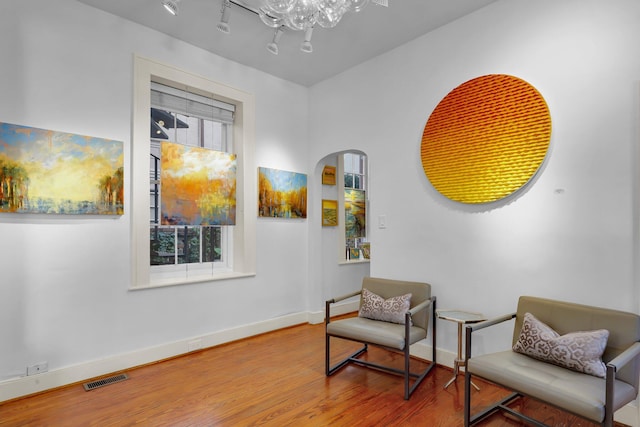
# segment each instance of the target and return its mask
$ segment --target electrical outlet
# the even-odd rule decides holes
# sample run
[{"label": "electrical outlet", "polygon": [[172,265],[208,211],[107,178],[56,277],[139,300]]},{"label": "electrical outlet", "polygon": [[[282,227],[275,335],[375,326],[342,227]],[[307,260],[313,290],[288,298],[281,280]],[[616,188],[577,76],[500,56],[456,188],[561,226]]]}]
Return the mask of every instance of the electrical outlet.
[{"label": "electrical outlet", "polygon": [[27,367],[27,376],[29,376],[38,374],[43,373],[48,371],[48,362],[43,362],[38,364],[32,365]]}]

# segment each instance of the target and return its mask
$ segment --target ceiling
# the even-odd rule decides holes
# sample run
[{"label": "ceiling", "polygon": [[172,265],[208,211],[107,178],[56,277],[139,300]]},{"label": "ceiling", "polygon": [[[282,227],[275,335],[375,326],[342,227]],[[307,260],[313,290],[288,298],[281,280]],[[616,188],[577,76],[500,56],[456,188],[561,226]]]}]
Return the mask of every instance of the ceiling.
[{"label": "ceiling", "polygon": [[[80,2],[156,30],[221,56],[279,77],[306,86],[313,85],[481,8],[498,0],[388,0],[388,8],[371,3],[359,13],[346,13],[341,21],[334,29],[314,28],[312,40],[313,53],[305,53],[299,49],[304,37],[304,32],[288,30],[280,38],[278,56],[267,51],[266,46],[273,37],[274,29],[266,26],[257,15],[235,4],[231,5],[229,24],[231,28],[230,34],[224,34],[215,28],[220,19],[222,0],[180,0],[179,15],[173,16],[166,12],[159,0],[77,0]],[[258,9],[260,0],[235,0],[253,10]]]}]

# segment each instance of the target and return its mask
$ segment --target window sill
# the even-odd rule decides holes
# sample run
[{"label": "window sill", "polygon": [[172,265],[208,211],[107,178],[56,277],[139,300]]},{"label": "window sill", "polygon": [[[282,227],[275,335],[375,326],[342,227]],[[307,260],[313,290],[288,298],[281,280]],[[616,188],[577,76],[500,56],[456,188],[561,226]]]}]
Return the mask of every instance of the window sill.
[{"label": "window sill", "polygon": [[370,263],[370,259],[359,259],[355,260],[345,260],[339,261],[338,265],[342,265],[359,264]]},{"label": "window sill", "polygon": [[213,276],[198,276],[190,278],[174,278],[163,280],[158,280],[151,283],[139,286],[130,287],[128,291],[136,291],[149,289],[191,284],[210,282],[214,282],[222,280],[226,280],[249,277],[255,277],[257,273],[249,273],[227,272],[229,273],[224,273]]}]

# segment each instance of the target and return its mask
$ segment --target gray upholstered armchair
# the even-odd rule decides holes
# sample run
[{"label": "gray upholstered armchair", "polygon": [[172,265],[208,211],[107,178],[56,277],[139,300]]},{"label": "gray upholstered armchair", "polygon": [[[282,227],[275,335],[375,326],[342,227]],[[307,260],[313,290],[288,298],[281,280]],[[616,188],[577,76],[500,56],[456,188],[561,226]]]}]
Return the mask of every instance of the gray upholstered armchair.
[{"label": "gray upholstered armchair", "polygon": [[[416,388],[436,364],[436,354],[435,315],[436,297],[431,295],[431,285],[424,283],[364,277],[361,290],[344,296],[326,301],[326,355],[325,359],[326,375],[331,375],[349,363],[378,369],[404,376],[404,398],[408,400]],[[410,371],[410,358],[409,349],[411,345],[427,337],[429,326],[431,326],[432,361],[423,372],[415,373]],[[389,350],[404,353],[404,369],[402,370],[359,359],[361,355],[367,351],[368,345],[375,345]],[[330,340],[333,337],[364,343],[363,347],[335,365],[331,367],[330,358]],[[330,312],[331,304],[338,302],[360,294],[360,303],[359,316],[332,321]],[[415,379],[412,385],[409,379]]]},{"label": "gray upholstered armchair", "polygon": [[[509,405],[515,399],[524,396],[532,397],[606,427],[613,427],[613,413],[637,397],[640,371],[640,316],[626,312],[534,297],[522,296],[519,300],[517,312],[466,327],[466,355],[464,425],[469,426],[498,410],[505,411],[537,426],[545,426],[540,422],[513,410]],[[471,355],[473,334],[480,330],[515,318],[511,350],[476,356]],[[471,376],[483,378],[513,391],[508,397],[471,416]]]}]

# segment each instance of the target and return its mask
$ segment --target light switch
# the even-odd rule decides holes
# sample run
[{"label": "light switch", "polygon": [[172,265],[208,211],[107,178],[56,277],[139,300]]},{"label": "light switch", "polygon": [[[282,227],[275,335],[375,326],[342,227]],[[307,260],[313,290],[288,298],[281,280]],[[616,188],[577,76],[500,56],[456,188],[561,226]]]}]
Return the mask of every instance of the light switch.
[{"label": "light switch", "polygon": [[386,215],[379,215],[378,220],[378,228],[381,229],[385,229],[386,227],[387,222],[386,219]]}]

